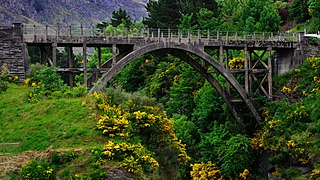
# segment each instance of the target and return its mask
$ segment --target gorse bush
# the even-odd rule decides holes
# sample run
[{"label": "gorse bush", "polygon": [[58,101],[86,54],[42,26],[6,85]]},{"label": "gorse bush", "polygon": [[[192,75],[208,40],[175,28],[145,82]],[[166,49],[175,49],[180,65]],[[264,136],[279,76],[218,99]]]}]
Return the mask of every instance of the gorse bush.
[{"label": "gorse bush", "polygon": [[[171,166],[184,165],[191,159],[186,153],[186,147],[176,137],[173,128],[173,121],[168,119],[165,113],[155,106],[135,106],[132,108],[125,106],[126,110],[121,108],[121,104],[115,105],[108,104],[114,101],[113,96],[110,96],[99,93],[95,93],[91,96],[101,114],[97,127],[110,138],[108,142],[104,147],[103,157],[110,160],[115,159],[120,161],[119,165],[131,173],[137,174],[143,171],[148,172],[152,172],[162,166],[164,162],[162,158],[167,158],[164,154],[172,154],[169,156],[171,162],[165,161],[167,163],[172,163]],[[148,150],[150,147],[154,152]]]},{"label": "gorse bush", "polygon": [[24,81],[24,85],[31,88],[27,96],[29,102],[35,103],[39,101],[44,98],[54,99],[63,98],[72,98],[85,96],[87,93],[87,89],[84,85],[80,85],[76,87],[72,88],[63,83],[61,77],[57,72],[56,68],[44,66],[39,64],[35,64],[37,65],[33,65],[29,72],[30,78],[28,78]]},{"label": "gorse bush", "polygon": [[55,176],[53,169],[45,162],[31,161],[30,162],[24,165],[19,172],[19,176],[23,179],[37,179],[48,180],[52,180],[56,179]]}]

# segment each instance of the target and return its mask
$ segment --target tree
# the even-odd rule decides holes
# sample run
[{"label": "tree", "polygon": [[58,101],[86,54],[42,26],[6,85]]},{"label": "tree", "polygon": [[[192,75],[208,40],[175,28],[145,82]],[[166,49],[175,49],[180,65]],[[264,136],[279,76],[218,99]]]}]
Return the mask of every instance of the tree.
[{"label": "tree", "polygon": [[310,16],[308,12],[308,0],[293,0],[290,5],[289,8],[289,15],[291,19],[296,20],[299,22],[303,22],[310,18]]},{"label": "tree", "polygon": [[180,17],[181,17],[181,10],[179,2],[179,0],[161,0],[155,1],[157,0],[152,0],[147,3],[147,7],[146,8],[149,14],[149,16],[143,20],[143,23],[149,27],[154,28],[175,28],[178,26]]},{"label": "tree", "polygon": [[131,24],[131,20],[129,16],[127,15],[126,11],[120,8],[118,11],[113,11],[112,14],[111,23],[113,27],[117,27],[118,26],[122,23],[124,22],[125,23],[125,27],[129,28]]},{"label": "tree", "polygon": [[320,1],[318,0],[309,0],[308,2],[309,6],[309,10],[310,14],[314,19],[315,23],[315,30],[320,30]]}]

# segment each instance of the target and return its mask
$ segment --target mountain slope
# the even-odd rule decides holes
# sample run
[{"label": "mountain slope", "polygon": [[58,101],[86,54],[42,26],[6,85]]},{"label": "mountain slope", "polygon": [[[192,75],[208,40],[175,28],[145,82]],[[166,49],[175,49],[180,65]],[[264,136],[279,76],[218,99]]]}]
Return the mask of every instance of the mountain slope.
[{"label": "mountain slope", "polygon": [[26,23],[32,21],[43,24],[55,25],[56,24],[68,25],[73,24],[95,25],[97,22],[106,21],[110,19],[112,12],[120,8],[125,9],[130,17],[134,20],[139,20],[148,14],[145,7],[147,0],[53,0],[2,0],[0,8],[0,25],[9,25],[15,22],[22,22]]}]

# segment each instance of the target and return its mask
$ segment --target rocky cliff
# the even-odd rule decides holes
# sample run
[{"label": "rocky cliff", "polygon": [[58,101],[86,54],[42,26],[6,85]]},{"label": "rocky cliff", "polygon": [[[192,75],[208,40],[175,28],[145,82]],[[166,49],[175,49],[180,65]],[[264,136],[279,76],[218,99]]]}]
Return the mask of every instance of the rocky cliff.
[{"label": "rocky cliff", "polygon": [[62,24],[75,24],[94,25],[99,22],[104,21],[109,21],[113,11],[117,10],[121,8],[126,10],[128,15],[134,20],[140,20],[147,15],[145,7],[148,0],[1,0],[0,9],[0,25],[8,25],[14,22],[33,23],[47,24],[51,25]]}]

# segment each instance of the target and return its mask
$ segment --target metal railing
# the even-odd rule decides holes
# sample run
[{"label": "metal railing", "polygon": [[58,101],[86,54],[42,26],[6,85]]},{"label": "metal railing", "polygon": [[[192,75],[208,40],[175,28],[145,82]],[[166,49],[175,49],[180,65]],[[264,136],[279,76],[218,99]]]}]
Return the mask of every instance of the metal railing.
[{"label": "metal railing", "polygon": [[42,37],[46,38],[51,37],[114,37],[125,37],[132,38],[136,37],[143,38],[156,38],[160,39],[162,38],[178,40],[181,39],[191,39],[212,40],[235,41],[300,41],[300,33],[276,32],[245,32],[241,31],[237,32],[231,31],[194,30],[168,29],[159,29],[143,28],[139,29],[131,28],[126,29],[124,28],[120,29],[118,28],[99,29],[95,27],[71,26],[66,27],[52,26],[42,26],[25,24],[23,27],[23,35],[26,37]]}]

